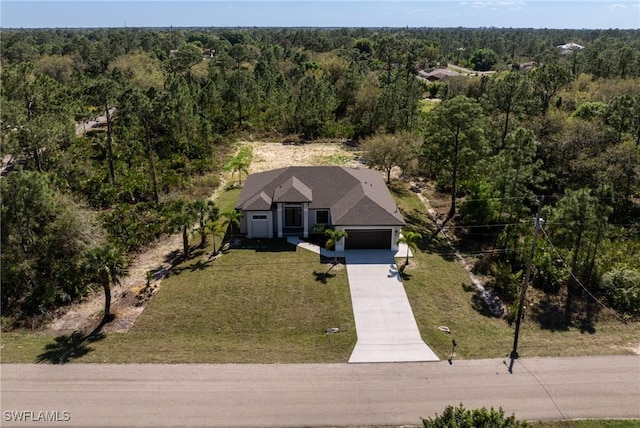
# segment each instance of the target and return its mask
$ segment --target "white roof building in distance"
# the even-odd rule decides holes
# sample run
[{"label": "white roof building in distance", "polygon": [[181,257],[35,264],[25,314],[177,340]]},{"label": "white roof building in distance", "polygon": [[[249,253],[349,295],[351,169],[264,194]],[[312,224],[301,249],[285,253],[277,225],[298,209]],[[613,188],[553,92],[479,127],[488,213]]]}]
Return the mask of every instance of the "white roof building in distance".
[{"label": "white roof building in distance", "polygon": [[560,45],[557,46],[558,49],[561,49],[563,55],[564,54],[570,53],[574,51],[579,51],[585,48],[584,47],[584,46],[574,43],[571,42],[566,44]]}]

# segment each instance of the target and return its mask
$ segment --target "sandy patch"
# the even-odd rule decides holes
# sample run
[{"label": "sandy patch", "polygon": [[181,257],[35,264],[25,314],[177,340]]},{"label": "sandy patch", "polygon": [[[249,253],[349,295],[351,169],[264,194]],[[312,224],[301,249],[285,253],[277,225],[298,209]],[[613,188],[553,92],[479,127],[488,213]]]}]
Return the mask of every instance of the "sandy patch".
[{"label": "sandy patch", "polygon": [[296,145],[290,144],[255,142],[242,142],[242,144],[251,147],[253,152],[253,160],[248,172],[253,173],[291,166],[338,165],[348,167],[356,167],[363,166],[361,160],[361,153],[357,150],[347,150],[343,145],[335,143],[316,143]]}]

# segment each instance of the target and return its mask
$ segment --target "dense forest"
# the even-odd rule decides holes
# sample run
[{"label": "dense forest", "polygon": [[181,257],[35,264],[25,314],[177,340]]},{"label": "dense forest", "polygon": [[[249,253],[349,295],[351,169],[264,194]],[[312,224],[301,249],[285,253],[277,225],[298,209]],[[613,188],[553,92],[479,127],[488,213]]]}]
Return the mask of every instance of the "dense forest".
[{"label": "dense forest", "polygon": [[[127,257],[167,233],[183,230],[198,220],[203,233],[219,212],[204,200],[218,182],[221,168],[247,169],[242,155],[229,161],[233,141],[242,136],[311,142],[319,139],[360,144],[370,165],[386,171],[399,166],[405,176],[432,183],[450,198],[450,209],[440,218],[440,227],[450,228],[463,244],[491,250],[478,259],[476,270],[493,278],[490,284],[508,305],[515,301],[531,244],[532,218],[544,196],[542,211],[545,224],[534,259],[533,285],[544,292],[564,295],[563,322],[567,325],[586,319],[592,322],[603,307],[613,308],[622,319],[640,316],[640,30],[433,29],[222,29],[57,29],[1,31],[1,155],[13,163],[0,180],[2,194],[1,269],[3,326],[15,326],[28,317],[45,316],[50,310],[81,298],[94,286],[108,286],[126,272]],[[472,70],[432,82],[419,75],[450,65]],[[104,116],[105,126],[83,132],[76,130],[98,116]],[[567,50],[558,47],[568,43],[577,44]]]}]

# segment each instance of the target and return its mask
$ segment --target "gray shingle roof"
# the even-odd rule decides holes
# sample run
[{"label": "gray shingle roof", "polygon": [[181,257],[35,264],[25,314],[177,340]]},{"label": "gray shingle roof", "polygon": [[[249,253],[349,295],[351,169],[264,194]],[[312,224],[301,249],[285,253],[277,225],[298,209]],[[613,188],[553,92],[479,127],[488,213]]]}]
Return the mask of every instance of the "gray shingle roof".
[{"label": "gray shingle roof", "polygon": [[245,210],[257,211],[270,210],[272,203],[272,198],[268,194],[263,191],[259,191],[261,192],[257,193],[248,200],[245,205]]},{"label": "gray shingle roof", "polygon": [[376,171],[363,168],[349,168],[329,166],[319,166],[317,167],[288,167],[250,175],[247,179],[235,207],[239,210],[268,210],[274,208],[273,204],[280,202],[309,202],[310,209],[329,209],[331,212],[332,224],[341,226],[370,225],[385,226],[389,225],[400,226],[405,224],[403,219],[380,174]]},{"label": "gray shingle roof", "polygon": [[463,76],[463,74],[453,70],[445,69],[436,69],[428,73],[424,71],[419,72],[419,76],[425,79],[433,81],[434,80],[443,80],[448,78],[455,77]]},{"label": "gray shingle roof", "polygon": [[312,190],[295,176],[291,176],[282,184],[275,189],[274,193],[273,202],[277,203],[280,202],[310,202],[313,200],[312,195],[313,194]]}]

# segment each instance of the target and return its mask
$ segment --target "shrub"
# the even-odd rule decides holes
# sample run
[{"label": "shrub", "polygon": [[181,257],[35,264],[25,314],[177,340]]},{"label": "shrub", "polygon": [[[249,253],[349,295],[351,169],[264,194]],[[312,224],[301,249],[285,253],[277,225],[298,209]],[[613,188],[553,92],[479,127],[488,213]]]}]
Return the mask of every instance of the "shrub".
[{"label": "shrub", "polygon": [[493,278],[488,285],[499,294],[502,299],[503,300],[508,303],[512,303],[516,300],[518,293],[519,285],[521,282],[523,273],[521,270],[517,272],[512,272],[511,264],[498,262],[491,266],[491,273]]},{"label": "shrub", "polygon": [[504,411],[500,408],[499,410],[482,408],[470,410],[465,409],[461,403],[458,407],[447,406],[442,415],[436,415],[436,419],[422,419],[424,428],[526,428],[531,426],[526,422],[517,421],[514,416],[505,417]]},{"label": "shrub", "polygon": [[160,237],[161,235],[171,233],[173,229],[170,222],[177,207],[178,202],[173,201],[156,204],[151,202],[139,203],[135,205],[119,204],[110,212],[103,216],[103,223],[113,241],[129,252],[136,251]]},{"label": "shrub", "polygon": [[640,272],[625,266],[618,266],[603,275],[602,282],[603,288],[608,301],[618,311],[628,316],[633,317],[640,316]]},{"label": "shrub", "polygon": [[469,197],[462,205],[460,209],[460,215],[462,224],[467,225],[485,225],[494,222],[498,216],[498,202],[494,197],[493,186],[488,182],[480,179],[472,181],[468,184],[469,190]]}]

